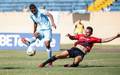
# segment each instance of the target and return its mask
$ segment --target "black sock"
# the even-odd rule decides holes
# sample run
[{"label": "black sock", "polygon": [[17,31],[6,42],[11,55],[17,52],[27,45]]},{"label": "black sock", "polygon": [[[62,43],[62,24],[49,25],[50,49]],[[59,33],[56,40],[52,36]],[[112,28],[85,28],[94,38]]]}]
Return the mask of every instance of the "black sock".
[{"label": "black sock", "polygon": [[76,67],[80,65],[78,64],[76,64],[74,63],[69,66],[71,67]]},{"label": "black sock", "polygon": [[54,56],[53,56],[47,60],[43,63],[45,65],[56,60],[57,58]]}]

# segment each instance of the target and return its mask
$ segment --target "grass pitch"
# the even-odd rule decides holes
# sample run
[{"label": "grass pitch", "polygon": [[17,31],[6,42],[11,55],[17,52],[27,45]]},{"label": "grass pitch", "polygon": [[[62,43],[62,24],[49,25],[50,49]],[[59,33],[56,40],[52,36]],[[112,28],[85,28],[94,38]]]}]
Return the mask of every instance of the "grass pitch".
[{"label": "grass pitch", "polygon": [[[64,68],[63,65],[67,63],[72,63],[73,59],[62,59],[55,62],[54,61],[54,66],[51,68],[47,67],[47,66],[44,68],[38,68],[37,65],[47,59],[47,53],[45,52],[40,52],[39,50],[35,56],[31,57],[26,55],[25,52],[25,51],[7,50],[0,50],[0,75],[120,75],[120,46],[103,46],[105,47],[97,46],[99,47],[95,47],[90,53],[86,55],[83,61],[81,62],[79,67],[75,68]],[[70,47],[65,45],[61,47],[64,48],[60,50]],[[55,52],[52,54],[57,54],[61,51],[57,52]]]}]

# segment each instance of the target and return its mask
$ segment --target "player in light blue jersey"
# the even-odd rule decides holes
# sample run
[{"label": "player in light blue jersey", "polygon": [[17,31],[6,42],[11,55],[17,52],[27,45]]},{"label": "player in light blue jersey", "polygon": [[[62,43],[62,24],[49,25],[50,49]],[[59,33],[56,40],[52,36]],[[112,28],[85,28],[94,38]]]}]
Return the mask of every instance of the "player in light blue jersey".
[{"label": "player in light blue jersey", "polygon": [[[50,48],[50,43],[52,39],[52,25],[56,30],[56,24],[55,26],[54,20],[52,14],[51,14],[44,9],[38,9],[34,4],[30,4],[29,8],[32,14],[31,17],[32,21],[33,19],[34,25],[34,29],[33,33],[34,37],[33,37],[28,40],[27,40],[24,38],[22,38],[22,42],[28,46],[28,47],[33,43],[37,40],[35,39],[43,40],[44,38],[44,43],[46,47],[46,49],[48,53],[48,55],[49,59],[52,55],[51,46]],[[52,64],[53,63],[48,64],[51,66]],[[51,25],[50,23],[51,20]],[[50,18],[50,22],[49,20]]]}]

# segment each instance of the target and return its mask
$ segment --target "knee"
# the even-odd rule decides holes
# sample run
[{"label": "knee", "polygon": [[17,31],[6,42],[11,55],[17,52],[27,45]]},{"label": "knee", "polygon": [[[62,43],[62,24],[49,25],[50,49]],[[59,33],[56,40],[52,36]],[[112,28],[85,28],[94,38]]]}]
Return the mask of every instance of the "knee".
[{"label": "knee", "polygon": [[38,37],[40,34],[36,32],[37,33],[32,34],[34,35],[34,37],[38,38]]},{"label": "knee", "polygon": [[51,59],[52,60],[56,60],[59,59],[55,56],[52,56]]},{"label": "knee", "polygon": [[55,56],[55,57],[59,59],[62,59],[67,58],[68,55],[61,54],[63,55],[60,54]]},{"label": "knee", "polygon": [[56,58],[60,59],[61,56],[59,55],[55,55]]},{"label": "knee", "polygon": [[50,48],[50,42],[48,41],[46,41],[44,42],[46,47],[49,48]]}]

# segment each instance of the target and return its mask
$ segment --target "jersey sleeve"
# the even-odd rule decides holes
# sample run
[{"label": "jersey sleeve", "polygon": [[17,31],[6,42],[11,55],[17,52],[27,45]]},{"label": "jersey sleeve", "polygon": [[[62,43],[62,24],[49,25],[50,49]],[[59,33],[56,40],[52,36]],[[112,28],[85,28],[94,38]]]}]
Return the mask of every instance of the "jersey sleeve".
[{"label": "jersey sleeve", "polygon": [[39,11],[43,14],[45,15],[49,12],[48,11],[44,9],[40,9]]},{"label": "jersey sleeve", "polygon": [[33,15],[30,16],[30,17],[34,23],[36,23],[35,18],[34,20]]},{"label": "jersey sleeve", "polygon": [[80,37],[84,35],[78,34],[73,37],[77,40],[79,40]]},{"label": "jersey sleeve", "polygon": [[102,39],[101,38],[93,37],[92,38],[93,42],[96,43],[101,43]]}]

